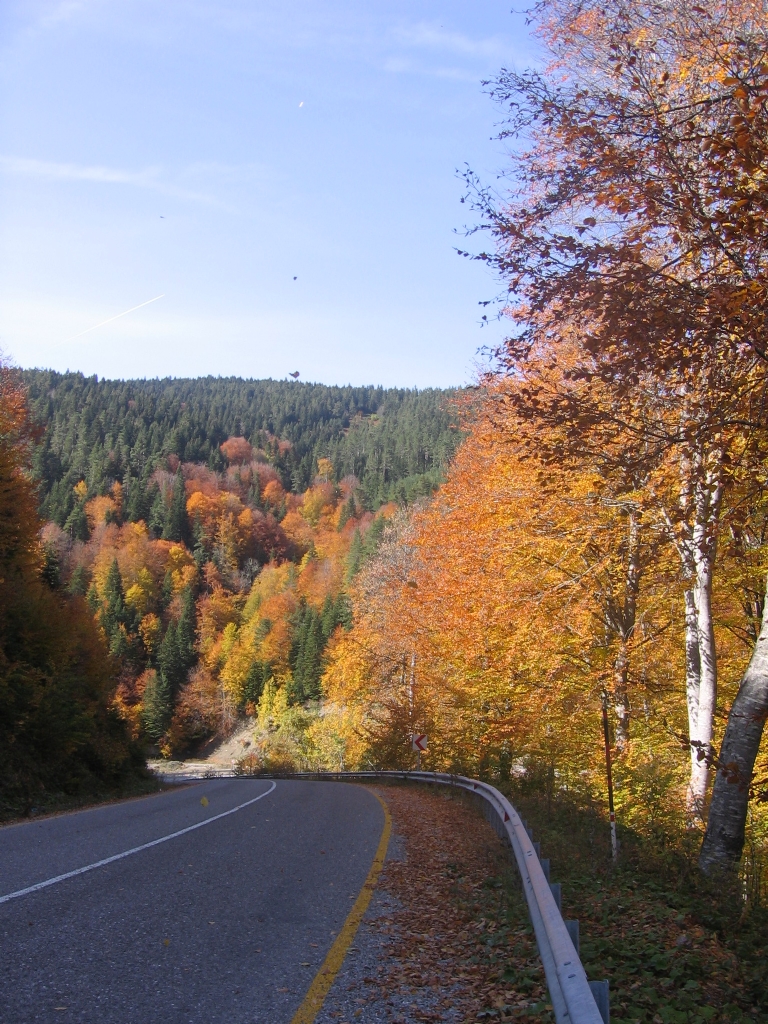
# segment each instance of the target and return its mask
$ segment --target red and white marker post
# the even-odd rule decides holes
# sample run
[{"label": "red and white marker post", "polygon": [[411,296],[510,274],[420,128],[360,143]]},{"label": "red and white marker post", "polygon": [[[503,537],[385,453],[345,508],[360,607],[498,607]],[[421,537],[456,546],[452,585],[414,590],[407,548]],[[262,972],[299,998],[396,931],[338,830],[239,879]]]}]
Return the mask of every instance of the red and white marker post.
[{"label": "red and white marker post", "polygon": [[420,770],[421,766],[421,753],[426,752],[428,747],[427,736],[426,734],[414,733],[412,736],[412,749],[417,752],[417,770]]}]

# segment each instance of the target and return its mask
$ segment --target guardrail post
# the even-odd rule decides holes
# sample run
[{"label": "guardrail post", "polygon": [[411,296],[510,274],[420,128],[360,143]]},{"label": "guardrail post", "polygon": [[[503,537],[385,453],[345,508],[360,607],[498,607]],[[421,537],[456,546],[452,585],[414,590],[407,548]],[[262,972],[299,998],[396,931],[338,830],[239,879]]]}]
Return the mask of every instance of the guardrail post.
[{"label": "guardrail post", "polygon": [[603,1020],[604,1024],[610,1024],[609,991],[609,983],[606,979],[605,981],[590,981],[589,986]]},{"label": "guardrail post", "polygon": [[550,882],[550,887],[557,906],[558,910],[562,912],[562,898],[561,883],[554,882]]},{"label": "guardrail post", "polygon": [[540,858],[540,863],[545,877],[548,882],[550,881],[550,859],[546,858]]},{"label": "guardrail post", "polygon": [[579,921],[576,919],[565,919],[564,921],[565,925],[575,949],[578,955],[580,952],[580,942]]},{"label": "guardrail post", "polygon": [[535,851],[538,859],[541,860],[541,842],[532,842]]}]

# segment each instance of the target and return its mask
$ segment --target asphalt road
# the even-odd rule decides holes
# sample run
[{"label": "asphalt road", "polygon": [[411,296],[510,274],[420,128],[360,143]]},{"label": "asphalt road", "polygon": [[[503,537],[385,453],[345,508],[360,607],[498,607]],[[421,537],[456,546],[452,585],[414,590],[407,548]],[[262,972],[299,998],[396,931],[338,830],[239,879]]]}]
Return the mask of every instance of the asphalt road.
[{"label": "asphalt road", "polygon": [[[362,787],[337,783],[278,781],[274,791],[267,780],[220,779],[136,800],[0,829],[0,1021],[6,1024],[87,1022],[91,1024],[217,1024],[289,1024],[366,879],[383,829],[384,814],[376,798]],[[177,832],[264,794],[261,799],[211,823],[95,869],[3,902],[2,897]]]}]

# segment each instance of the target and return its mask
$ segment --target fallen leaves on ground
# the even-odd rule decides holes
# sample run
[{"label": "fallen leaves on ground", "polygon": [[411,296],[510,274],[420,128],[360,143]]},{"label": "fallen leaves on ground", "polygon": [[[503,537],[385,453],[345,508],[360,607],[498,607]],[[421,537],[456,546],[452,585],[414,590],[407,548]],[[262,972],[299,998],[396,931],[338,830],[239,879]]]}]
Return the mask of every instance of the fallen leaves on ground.
[{"label": "fallen leaves on ground", "polygon": [[387,860],[379,885],[394,898],[399,908],[377,922],[378,930],[393,937],[388,946],[389,962],[379,979],[366,979],[379,985],[382,998],[388,990],[404,995],[431,995],[409,1010],[408,1019],[420,1021],[507,1021],[548,1022],[552,1020],[543,973],[509,850],[473,806],[450,795],[401,786],[377,790],[389,808],[396,833],[404,843],[405,860]]}]

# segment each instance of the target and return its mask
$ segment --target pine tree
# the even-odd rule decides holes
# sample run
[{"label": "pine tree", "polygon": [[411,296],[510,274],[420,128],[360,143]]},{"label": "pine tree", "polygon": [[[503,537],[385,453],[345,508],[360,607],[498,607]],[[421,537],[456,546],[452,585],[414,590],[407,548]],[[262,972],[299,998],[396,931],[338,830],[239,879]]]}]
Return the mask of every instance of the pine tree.
[{"label": "pine tree", "polygon": [[171,696],[175,696],[186,675],[187,667],[184,662],[182,655],[179,649],[177,624],[171,620],[158,650],[157,660],[161,675],[168,685]]},{"label": "pine tree", "polygon": [[158,488],[150,509],[147,525],[154,535],[158,537],[163,536],[166,528],[168,513],[161,492]]},{"label": "pine tree", "polygon": [[75,595],[84,596],[88,591],[88,573],[83,564],[78,564],[72,572],[67,589],[71,595]]},{"label": "pine tree", "polygon": [[164,576],[161,594],[161,604],[163,611],[167,608],[173,598],[173,576],[171,570],[167,569]]},{"label": "pine tree", "polygon": [[162,674],[153,671],[148,680],[144,691],[142,717],[145,730],[148,736],[156,742],[160,740],[166,731],[170,723],[172,715],[172,702],[170,686]]},{"label": "pine tree", "polygon": [[110,567],[104,586],[104,605],[101,616],[102,624],[107,636],[111,639],[113,633],[118,626],[126,622],[126,614],[125,597],[120,569],[116,557]]},{"label": "pine tree", "polygon": [[355,500],[353,494],[350,494],[343,506],[340,515],[338,528],[340,532],[349,520],[356,517],[357,512]]},{"label": "pine tree", "polygon": [[162,533],[164,539],[176,541],[189,541],[189,530],[186,507],[186,491],[182,474],[178,473],[175,481],[172,499],[165,526]]},{"label": "pine tree", "polygon": [[366,534],[362,544],[362,556],[361,561],[364,562],[373,557],[377,551],[386,526],[386,520],[382,515],[373,520]]},{"label": "pine tree", "polygon": [[363,545],[359,529],[354,533],[347,558],[347,563],[346,578],[348,583],[356,575],[360,568],[363,558]]},{"label": "pine tree", "polygon": [[310,699],[317,699],[320,695],[320,679],[322,672],[322,657],[325,645],[321,617],[314,608],[302,604],[294,622],[294,637],[291,650],[290,661],[293,673],[293,679],[289,694],[291,703],[300,703]]},{"label": "pine tree", "polygon": [[60,561],[57,552],[53,547],[46,545],[43,549],[43,563],[41,573],[42,578],[51,589],[59,589],[61,582],[61,570]]},{"label": "pine tree", "polygon": [[194,664],[195,656],[196,616],[194,597],[190,587],[186,587],[182,594],[182,611],[178,622],[176,636],[180,662],[186,671]]},{"label": "pine tree", "polygon": [[90,534],[85,508],[83,502],[78,502],[70,513],[63,527],[65,531],[69,533],[74,540],[79,540],[84,542],[88,541]]}]

